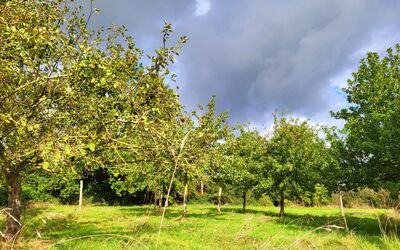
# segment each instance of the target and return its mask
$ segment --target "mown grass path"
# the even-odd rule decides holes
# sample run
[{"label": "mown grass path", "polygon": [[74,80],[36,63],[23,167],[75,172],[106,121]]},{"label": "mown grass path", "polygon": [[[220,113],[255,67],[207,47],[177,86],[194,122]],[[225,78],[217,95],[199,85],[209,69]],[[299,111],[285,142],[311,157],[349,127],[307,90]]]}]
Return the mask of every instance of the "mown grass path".
[{"label": "mown grass path", "polygon": [[[180,206],[175,206],[168,208],[161,235],[159,249],[400,249],[400,243],[398,239],[397,225],[400,221],[395,219],[395,213],[390,210],[374,209],[347,209],[346,212],[351,233],[346,233],[343,229],[327,228],[326,225],[343,226],[338,208],[311,208],[297,207],[287,208],[287,215],[283,220],[277,217],[278,209],[273,207],[259,207],[249,206],[248,213],[242,214],[239,206],[223,206],[222,211],[219,215],[213,205],[196,205],[190,204],[188,208],[188,218],[180,218]],[[44,249],[154,249],[160,218],[160,211],[149,206],[110,207],[106,206],[84,207],[81,211],[77,211],[75,206],[48,206],[28,209],[24,217],[24,228],[17,248]],[[378,216],[380,218],[381,228],[379,225]]]}]

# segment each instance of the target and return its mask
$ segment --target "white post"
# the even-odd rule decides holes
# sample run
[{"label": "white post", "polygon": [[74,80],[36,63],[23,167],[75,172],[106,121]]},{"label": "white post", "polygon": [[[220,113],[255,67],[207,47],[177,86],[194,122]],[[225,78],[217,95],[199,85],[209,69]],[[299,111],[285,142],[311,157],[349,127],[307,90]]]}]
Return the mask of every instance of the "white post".
[{"label": "white post", "polygon": [[344,211],[343,202],[342,195],[342,191],[339,191],[340,204],[341,214],[343,218],[345,226],[346,231],[350,230],[348,228],[347,222]]},{"label": "white post", "polygon": [[80,180],[80,187],[79,202],[79,209],[80,211],[82,207],[83,191],[83,180]]}]

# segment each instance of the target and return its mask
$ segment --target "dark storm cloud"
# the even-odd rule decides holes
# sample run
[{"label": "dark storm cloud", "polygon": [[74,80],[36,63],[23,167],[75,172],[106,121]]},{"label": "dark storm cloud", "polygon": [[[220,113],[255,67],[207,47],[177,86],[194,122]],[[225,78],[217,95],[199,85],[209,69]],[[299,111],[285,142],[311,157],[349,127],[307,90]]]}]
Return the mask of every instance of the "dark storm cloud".
[{"label": "dark storm cloud", "polygon": [[371,32],[382,27],[399,21],[398,16],[393,16],[392,9],[377,1],[284,1],[279,3],[262,1],[243,1],[233,7],[227,8],[228,2],[214,1],[211,10],[206,17],[194,18],[183,27],[190,37],[192,47],[185,52],[181,64],[184,85],[183,94],[184,101],[195,100],[203,103],[210,93],[216,94],[222,108],[229,108],[236,120],[248,119],[256,121],[277,108],[286,111],[311,116],[321,110],[329,111],[330,101],[335,95],[331,92],[329,79],[354,63],[349,57],[352,53],[369,43]]},{"label": "dark storm cloud", "polygon": [[335,88],[331,84],[330,79],[350,68],[355,70],[359,59],[355,54],[363,48],[370,46],[374,34],[380,34],[379,30],[384,29],[399,32],[399,4],[395,1],[362,0],[342,1],[264,1],[258,0],[246,1],[210,0],[210,10],[203,16],[195,16],[196,1],[155,1],[103,1],[96,2],[103,12],[96,21],[105,24],[112,21],[118,24],[125,24],[135,37],[147,48],[153,48],[159,45],[159,34],[164,18],[174,24],[177,33],[189,36],[189,42],[185,47],[177,64],[182,102],[190,108],[207,102],[211,95],[217,95],[217,102],[219,110],[229,109],[234,121],[250,120],[256,123],[263,123],[265,118],[276,109],[299,115],[310,117],[317,117],[335,107],[339,97]]}]

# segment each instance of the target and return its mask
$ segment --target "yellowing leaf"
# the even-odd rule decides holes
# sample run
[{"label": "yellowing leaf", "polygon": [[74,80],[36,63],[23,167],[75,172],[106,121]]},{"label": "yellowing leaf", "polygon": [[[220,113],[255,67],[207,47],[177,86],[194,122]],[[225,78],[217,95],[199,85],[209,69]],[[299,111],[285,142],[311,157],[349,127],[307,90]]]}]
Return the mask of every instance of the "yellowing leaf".
[{"label": "yellowing leaf", "polygon": [[45,169],[48,169],[50,167],[50,163],[46,161],[42,163],[42,167]]},{"label": "yellowing leaf", "polygon": [[71,166],[71,169],[74,174],[78,174],[77,173],[74,168],[74,167]]},{"label": "yellowing leaf", "polygon": [[95,147],[96,147],[94,143],[90,143],[89,142],[88,147],[90,150],[90,151],[94,152],[95,151]]}]

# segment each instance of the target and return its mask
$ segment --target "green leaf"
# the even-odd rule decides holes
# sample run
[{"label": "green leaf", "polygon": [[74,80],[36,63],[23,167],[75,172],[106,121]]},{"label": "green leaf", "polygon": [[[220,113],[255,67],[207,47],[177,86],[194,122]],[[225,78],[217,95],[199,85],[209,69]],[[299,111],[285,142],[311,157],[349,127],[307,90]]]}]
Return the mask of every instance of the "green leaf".
[{"label": "green leaf", "polygon": [[66,145],[65,148],[65,154],[69,156],[71,155],[71,147],[68,145]]},{"label": "green leaf", "polygon": [[46,161],[45,160],[42,164],[42,167],[47,170],[48,168],[49,170],[50,164],[50,163]]},{"label": "green leaf", "polygon": [[88,146],[89,150],[93,152],[95,151],[95,149],[96,145],[93,143],[89,143]]}]

